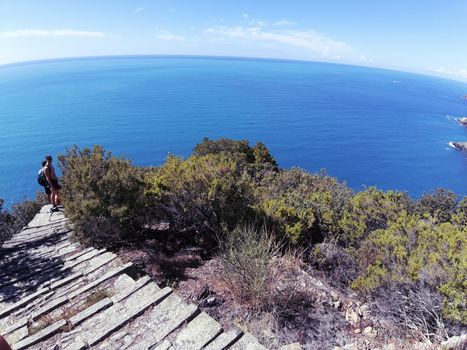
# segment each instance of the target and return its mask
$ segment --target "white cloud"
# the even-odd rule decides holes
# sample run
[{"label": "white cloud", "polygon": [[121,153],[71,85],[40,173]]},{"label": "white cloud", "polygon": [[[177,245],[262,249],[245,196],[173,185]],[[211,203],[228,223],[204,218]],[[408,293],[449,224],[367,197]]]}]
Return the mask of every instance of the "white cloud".
[{"label": "white cloud", "polygon": [[429,68],[428,70],[432,72],[440,74],[458,78],[467,79],[467,69],[452,69],[444,67],[441,67],[437,68]]},{"label": "white cloud", "polygon": [[137,13],[142,11],[146,8],[143,6],[136,8],[132,11],[135,13]]},{"label": "white cloud", "polygon": [[99,38],[107,36],[104,32],[88,31],[84,31],[64,29],[60,30],[51,30],[29,29],[26,30],[19,30],[0,32],[0,38],[6,38],[29,37],[94,37]]},{"label": "white cloud", "polygon": [[250,25],[254,26],[258,26],[263,27],[267,25],[268,24],[264,21],[258,20],[252,20],[250,23]]},{"label": "white cloud", "polygon": [[282,19],[272,24],[275,26],[280,26],[293,25],[297,23],[295,22],[284,19]]},{"label": "white cloud", "polygon": [[318,32],[312,30],[294,31],[267,31],[258,26],[252,27],[234,26],[236,27],[218,26],[205,29],[205,32],[231,38],[238,38],[251,41],[264,42],[273,42],[287,45],[304,49],[309,53],[317,54],[324,58],[335,59],[339,59],[346,54],[352,53],[354,56],[357,50],[343,42],[338,41],[328,37]]},{"label": "white cloud", "polygon": [[186,41],[186,38],[183,36],[173,34],[169,33],[163,33],[155,35],[157,38],[166,41],[171,41],[182,42]]}]

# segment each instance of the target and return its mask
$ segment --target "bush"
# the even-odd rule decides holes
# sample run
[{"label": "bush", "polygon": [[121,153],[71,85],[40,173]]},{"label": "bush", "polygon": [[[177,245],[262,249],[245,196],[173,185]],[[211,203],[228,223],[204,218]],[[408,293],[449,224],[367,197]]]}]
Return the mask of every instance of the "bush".
[{"label": "bush", "polygon": [[38,191],[34,200],[26,200],[22,202],[15,204],[12,209],[11,215],[13,216],[15,224],[15,231],[20,231],[24,227],[28,225],[29,223],[47,202],[46,198],[44,194]]},{"label": "bush", "polygon": [[352,281],[358,277],[358,266],[357,261],[353,255],[349,253],[346,249],[335,242],[330,242],[326,243],[316,244],[310,254],[310,263],[320,271],[325,272],[331,285],[341,289],[346,289],[351,281]]},{"label": "bush", "polygon": [[455,212],[458,205],[458,196],[454,192],[439,188],[432,193],[423,195],[416,203],[415,210],[418,214],[423,215],[428,215],[435,218],[440,222],[449,222]]},{"label": "bush", "polygon": [[[87,148],[81,149],[76,146],[67,150],[66,155],[59,155],[59,164],[63,174],[62,179],[63,187],[61,193],[67,215],[74,224],[75,232],[80,239],[98,245],[115,243],[136,233],[141,230],[143,213],[145,202],[144,192],[145,187],[143,170],[133,166],[127,159],[114,157],[110,152],[106,152],[102,147],[95,145],[93,149]],[[106,234],[101,233],[104,227]]]},{"label": "bush", "polygon": [[10,239],[14,232],[14,220],[12,215],[8,212],[3,209],[3,205],[4,201],[3,199],[0,199],[0,248],[6,240]]},{"label": "bush", "polygon": [[12,237],[16,233],[20,232],[34,217],[40,210],[42,206],[46,204],[45,196],[41,193],[37,191],[35,200],[25,200],[22,202],[14,204],[11,211],[5,211],[3,208],[4,199],[0,199],[0,247],[4,242]]},{"label": "bush", "polygon": [[219,154],[223,154],[234,160],[238,164],[240,169],[248,173],[251,177],[257,181],[260,181],[269,174],[278,171],[278,166],[276,161],[267,148],[263,143],[259,142],[252,147],[249,144],[248,140],[235,140],[223,138],[216,140],[211,140],[207,138],[204,138],[201,143],[197,144],[193,151],[193,156],[202,156]]},{"label": "bush", "polygon": [[372,303],[373,313],[378,316],[390,321],[407,332],[411,332],[422,337],[424,341],[428,343],[434,341],[440,342],[449,337],[447,326],[443,320],[442,307],[442,297],[436,290],[425,284],[418,282],[408,282],[404,283],[395,284],[378,289],[375,294],[377,296],[376,302]]},{"label": "bush", "polygon": [[343,233],[342,239],[348,244],[352,246],[358,246],[360,242],[366,238],[374,230],[386,228],[390,220],[394,220],[401,214],[412,211],[412,202],[406,192],[389,191],[385,192],[377,189],[373,186],[364,191],[357,193],[352,199],[349,207],[344,213],[339,225]]},{"label": "bush", "polygon": [[178,230],[192,230],[202,234],[210,240],[218,234],[229,231],[247,218],[250,211],[249,207],[251,199],[249,182],[239,169],[238,162],[223,153],[200,156],[192,156],[185,160],[179,157],[169,156],[164,165],[147,176],[150,188],[150,193],[155,197],[155,202],[162,206],[173,227]]},{"label": "bush", "polygon": [[361,242],[360,246],[356,253],[356,257],[359,262],[359,277],[351,284],[354,288],[370,293],[377,289],[393,285],[414,282],[420,282],[439,292],[443,297],[443,312],[446,318],[467,324],[467,311],[465,297],[466,288],[465,279],[467,268],[467,227],[459,227],[450,223],[435,224],[435,219],[428,220],[413,214],[400,213],[398,217],[390,221],[386,229],[377,229]]},{"label": "bush", "polygon": [[351,191],[335,178],[328,176],[324,173],[312,174],[300,169],[291,169],[293,170],[282,171],[276,175],[266,184],[257,191],[258,203],[257,207],[274,226],[275,230],[284,236],[289,243],[296,244],[310,242],[314,243],[321,242],[325,239],[331,239],[339,234],[339,222],[351,198]]},{"label": "bush", "polygon": [[221,257],[223,265],[223,272],[226,279],[231,286],[231,291],[236,294],[236,299],[242,301],[251,301],[259,307],[269,298],[270,288],[266,287],[266,282],[270,275],[270,265],[279,254],[280,246],[276,241],[274,236],[264,228],[258,231],[253,225],[249,225],[237,228],[227,236],[225,241],[222,244],[222,250]]}]

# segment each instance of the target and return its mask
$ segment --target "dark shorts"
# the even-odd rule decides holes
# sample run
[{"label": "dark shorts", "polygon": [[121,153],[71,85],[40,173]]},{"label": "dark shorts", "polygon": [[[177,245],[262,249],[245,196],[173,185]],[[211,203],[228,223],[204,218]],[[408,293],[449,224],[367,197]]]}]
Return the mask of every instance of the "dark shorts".
[{"label": "dark shorts", "polygon": [[44,186],[45,192],[48,196],[49,194],[50,196],[51,192],[50,186]]},{"label": "dark shorts", "polygon": [[61,186],[59,184],[57,179],[50,180],[52,181],[52,188],[56,190],[60,190],[61,188]]}]

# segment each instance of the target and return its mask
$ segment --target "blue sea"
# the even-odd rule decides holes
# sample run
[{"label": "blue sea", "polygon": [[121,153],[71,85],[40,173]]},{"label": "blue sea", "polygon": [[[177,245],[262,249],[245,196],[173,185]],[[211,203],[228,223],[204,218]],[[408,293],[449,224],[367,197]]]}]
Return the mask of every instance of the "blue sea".
[{"label": "blue sea", "polygon": [[40,188],[36,183],[36,173],[45,154],[56,156],[75,144],[82,147],[100,144],[117,155],[128,157],[137,165],[160,165],[169,153],[186,156],[203,137],[215,138],[224,137],[265,142],[282,168],[299,167],[315,172],[323,168],[356,190],[374,185],[382,189],[394,189],[406,191],[415,198],[438,187],[448,188],[462,195],[467,195],[467,154],[449,147],[448,141],[467,141],[467,130],[455,122],[454,118],[467,115],[467,84],[433,77],[395,71],[335,64],[274,60],[192,57],[141,57],[137,56],[55,60],[0,66],[0,198],[4,198],[7,205],[34,195]]}]

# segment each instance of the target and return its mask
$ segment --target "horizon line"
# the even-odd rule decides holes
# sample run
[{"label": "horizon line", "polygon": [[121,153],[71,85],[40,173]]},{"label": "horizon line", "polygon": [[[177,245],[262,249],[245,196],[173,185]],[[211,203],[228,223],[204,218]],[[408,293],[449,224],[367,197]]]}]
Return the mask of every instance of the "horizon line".
[{"label": "horizon line", "polygon": [[5,67],[26,65],[33,64],[37,64],[63,61],[103,59],[113,58],[113,59],[136,58],[172,58],[217,59],[251,60],[264,61],[290,62],[305,63],[318,63],[358,67],[405,73],[431,77],[452,81],[459,83],[467,84],[467,79],[451,77],[440,73],[428,71],[420,71],[396,67],[392,67],[339,62],[319,60],[312,60],[288,58],[265,57],[247,56],[234,56],[212,55],[173,54],[128,54],[124,55],[107,55],[59,57],[39,59],[28,60],[5,63],[0,64],[0,69]]}]

